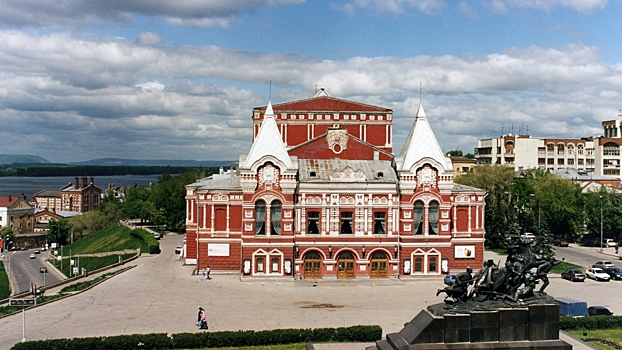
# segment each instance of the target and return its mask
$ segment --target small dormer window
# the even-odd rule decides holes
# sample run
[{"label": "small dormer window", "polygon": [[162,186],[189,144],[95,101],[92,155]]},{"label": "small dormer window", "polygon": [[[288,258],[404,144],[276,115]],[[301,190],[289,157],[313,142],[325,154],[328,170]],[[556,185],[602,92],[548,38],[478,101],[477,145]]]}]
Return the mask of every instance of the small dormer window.
[{"label": "small dormer window", "polygon": [[384,176],[383,172],[378,172],[377,175],[378,178],[383,178]]},{"label": "small dormer window", "polygon": [[311,171],[310,173],[310,177],[316,177],[317,176],[315,171]]}]

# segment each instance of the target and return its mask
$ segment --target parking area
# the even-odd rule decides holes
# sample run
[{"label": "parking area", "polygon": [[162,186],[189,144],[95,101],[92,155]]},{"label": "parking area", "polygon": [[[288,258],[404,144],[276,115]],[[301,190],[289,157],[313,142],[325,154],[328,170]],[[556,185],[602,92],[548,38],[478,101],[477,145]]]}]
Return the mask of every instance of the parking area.
[{"label": "parking area", "polygon": [[[146,255],[137,260],[135,268],[111,279],[84,293],[26,311],[26,339],[31,340],[143,333],[165,333],[200,332],[195,324],[198,306],[202,306],[207,312],[210,331],[252,329],[337,327],[364,324],[376,324],[381,326],[385,333],[397,332],[422,309],[429,305],[443,302],[443,296],[435,296],[436,289],[443,287],[443,276],[406,281],[379,280],[313,283],[309,281],[300,282],[271,280],[241,282],[238,275],[220,275],[212,272],[212,280],[201,280],[200,276],[192,275],[193,266],[184,266],[183,260],[176,258],[175,248],[182,244],[183,236],[166,235],[161,240],[162,253],[154,256]],[[551,296],[585,300],[590,305],[602,305],[622,316],[622,303],[611,295],[618,295],[622,282],[600,282],[590,281],[575,283],[564,280],[553,275],[547,291]],[[22,314],[0,319],[0,349],[8,349],[22,338]],[[496,261],[505,258],[491,256]]]}]

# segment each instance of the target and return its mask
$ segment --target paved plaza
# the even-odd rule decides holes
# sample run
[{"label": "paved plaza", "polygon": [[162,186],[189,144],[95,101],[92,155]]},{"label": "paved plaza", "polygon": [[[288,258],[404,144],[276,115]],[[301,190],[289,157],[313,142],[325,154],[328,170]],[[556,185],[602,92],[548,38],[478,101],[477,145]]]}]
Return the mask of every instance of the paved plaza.
[{"label": "paved plaza", "polygon": [[[195,324],[198,307],[202,306],[207,312],[210,331],[237,330],[261,330],[285,328],[311,328],[362,325],[380,325],[385,333],[397,332],[422,309],[429,305],[443,302],[443,296],[435,297],[435,290],[443,286],[441,277],[430,277],[407,281],[380,280],[358,281],[320,281],[316,283],[310,281],[270,280],[241,282],[238,275],[220,275],[212,273],[212,280],[201,280],[200,276],[192,275],[193,266],[184,266],[184,261],[174,254],[174,248],[182,243],[183,235],[168,235],[160,241],[162,253],[158,255],[145,255],[128,264],[136,267],[104,282],[92,289],[68,298],[26,310],[26,340],[83,337],[126,334],[200,332]],[[0,350],[7,349],[22,339],[22,313],[0,319]],[[552,281],[550,289],[554,289],[556,281]]]}]

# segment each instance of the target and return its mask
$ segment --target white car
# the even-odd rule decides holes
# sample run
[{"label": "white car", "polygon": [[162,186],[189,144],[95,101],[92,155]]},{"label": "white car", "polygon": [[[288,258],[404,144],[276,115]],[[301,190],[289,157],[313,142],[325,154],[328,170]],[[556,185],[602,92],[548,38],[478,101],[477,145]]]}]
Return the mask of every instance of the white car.
[{"label": "white car", "polygon": [[613,247],[617,246],[617,242],[615,240],[611,239],[607,239],[606,238],[604,246],[605,245],[607,247]]},{"label": "white car", "polygon": [[609,261],[604,261],[602,260],[597,262],[591,267],[596,268],[604,269],[607,268],[611,268],[615,267],[613,263]]},{"label": "white car", "polygon": [[593,268],[586,270],[585,275],[589,278],[593,279],[597,281],[607,281],[607,283],[610,279],[610,276],[603,270],[599,268]]}]

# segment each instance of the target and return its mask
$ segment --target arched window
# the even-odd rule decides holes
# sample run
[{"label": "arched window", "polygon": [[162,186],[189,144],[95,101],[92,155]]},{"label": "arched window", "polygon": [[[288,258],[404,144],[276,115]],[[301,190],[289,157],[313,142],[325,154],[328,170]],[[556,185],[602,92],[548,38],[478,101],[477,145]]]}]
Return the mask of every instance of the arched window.
[{"label": "arched window", "polygon": [[568,155],[574,155],[574,144],[568,144],[567,148],[568,152]]},{"label": "arched window", "polygon": [[583,144],[579,144],[577,148],[578,150],[578,152],[576,152],[580,155],[583,155],[584,153],[584,146]]},{"label": "arched window", "polygon": [[258,235],[265,235],[266,233],[265,229],[266,219],[266,205],[264,201],[260,200],[256,202],[255,207],[255,234]]},{"label": "arched window", "polygon": [[554,152],[555,145],[552,143],[548,143],[547,146],[547,153],[549,154],[553,154]]},{"label": "arched window", "polygon": [[271,204],[271,234],[274,235],[280,235],[282,231],[281,228],[281,211],[282,207],[280,201],[273,201]]},{"label": "arched window", "polygon": [[414,210],[414,234],[417,235],[423,235],[423,217],[424,207],[423,203],[419,201],[415,203]]},{"label": "arched window", "polygon": [[558,150],[557,154],[559,155],[563,155],[565,151],[565,147],[563,143],[559,143],[558,146]]},{"label": "arched window", "polygon": [[431,235],[438,235],[439,231],[438,214],[438,209],[439,207],[438,202],[434,202],[436,201],[430,203],[429,210],[429,219],[428,217],[429,225],[429,230],[428,234]]}]

